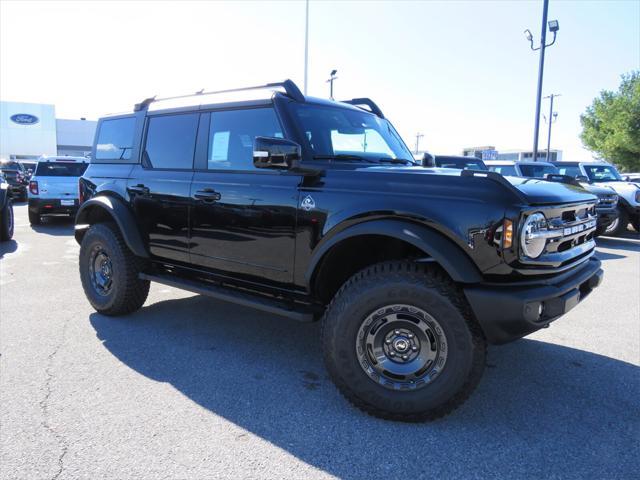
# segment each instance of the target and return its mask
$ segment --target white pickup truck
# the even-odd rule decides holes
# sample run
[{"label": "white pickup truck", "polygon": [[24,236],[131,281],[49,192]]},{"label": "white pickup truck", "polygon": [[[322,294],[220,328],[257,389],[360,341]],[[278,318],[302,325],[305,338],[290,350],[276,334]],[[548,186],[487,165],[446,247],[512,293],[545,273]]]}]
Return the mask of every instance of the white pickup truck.
[{"label": "white pickup truck", "polygon": [[28,212],[29,220],[32,225],[40,225],[42,215],[60,214],[75,215],[79,206],[78,189],[78,179],[85,171],[89,163],[89,159],[84,157],[56,156],[41,157],[38,162],[33,175],[29,183],[28,194]]}]

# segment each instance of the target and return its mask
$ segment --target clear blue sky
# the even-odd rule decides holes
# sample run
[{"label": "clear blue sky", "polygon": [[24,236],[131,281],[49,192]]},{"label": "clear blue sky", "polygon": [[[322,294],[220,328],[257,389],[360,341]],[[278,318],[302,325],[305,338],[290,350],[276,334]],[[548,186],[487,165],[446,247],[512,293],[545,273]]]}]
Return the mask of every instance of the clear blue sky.
[{"label": "clear blue sky", "polygon": [[[303,85],[304,2],[74,2],[1,2],[0,9],[0,97],[5,100],[55,103],[58,117],[94,117],[124,109],[147,96],[245,85],[290,78]],[[539,38],[542,1],[311,1],[309,93],[316,96],[328,96],[327,76],[331,69],[338,68],[337,98],[370,96],[381,106],[412,148],[417,130],[425,134],[421,143],[435,153],[459,153],[464,146],[491,144],[501,149],[531,147],[538,57],[530,50],[522,32],[527,27]],[[579,143],[579,115],[601,89],[615,89],[622,73],[640,68],[640,0],[551,0],[549,17],[560,20],[558,41],[547,53],[544,94],[559,93],[552,147],[565,150],[565,159],[587,158]],[[546,146],[546,130],[542,130],[541,144]]]}]

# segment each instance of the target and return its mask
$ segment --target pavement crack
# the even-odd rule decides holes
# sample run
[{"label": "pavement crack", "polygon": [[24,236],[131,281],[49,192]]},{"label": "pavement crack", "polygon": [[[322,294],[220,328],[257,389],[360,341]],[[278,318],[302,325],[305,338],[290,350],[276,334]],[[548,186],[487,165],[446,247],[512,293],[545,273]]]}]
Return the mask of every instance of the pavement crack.
[{"label": "pavement crack", "polygon": [[64,470],[64,458],[68,451],[68,443],[64,436],[57,431],[52,425],[50,421],[50,399],[52,392],[51,384],[55,376],[53,369],[54,360],[59,351],[65,343],[68,320],[66,320],[63,325],[61,339],[47,358],[47,366],[45,370],[46,377],[44,387],[45,394],[43,399],[39,402],[43,418],[41,425],[55,438],[59,445],[60,451],[57,461],[58,465],[58,470],[50,479],[55,480],[61,475]]}]

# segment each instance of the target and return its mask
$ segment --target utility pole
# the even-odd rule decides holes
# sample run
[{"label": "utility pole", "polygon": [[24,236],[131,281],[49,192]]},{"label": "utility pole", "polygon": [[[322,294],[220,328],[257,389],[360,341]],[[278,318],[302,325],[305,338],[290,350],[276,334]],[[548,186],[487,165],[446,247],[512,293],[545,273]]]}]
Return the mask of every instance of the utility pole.
[{"label": "utility pole", "polygon": [[331,71],[330,76],[330,77],[326,82],[330,84],[330,94],[329,98],[334,101],[333,88],[333,82],[339,77],[336,77],[337,70],[335,69]]},{"label": "utility pole", "polygon": [[545,49],[555,43],[557,33],[559,29],[559,24],[557,20],[553,20],[548,22],[549,29],[554,35],[552,42],[547,45],[546,39],[548,8],[549,0],[543,0],[543,9],[540,46],[534,48],[533,36],[529,29],[524,32],[527,39],[530,43],[530,47],[532,51],[540,50],[539,66],[536,101],[536,109],[534,127],[533,156],[533,161],[537,161],[539,132],[540,115],[542,92],[545,53]]},{"label": "utility pole", "polygon": [[543,98],[550,99],[550,107],[548,121],[548,139],[547,146],[546,161],[549,162],[550,160],[550,148],[551,136],[552,124],[557,118],[558,113],[553,111],[554,98],[562,95],[560,94],[552,94]]},{"label": "utility pole", "polygon": [[422,137],[425,135],[419,132],[417,133],[416,134],[416,142],[415,153],[418,154],[419,152],[419,142]]},{"label": "utility pole", "polygon": [[305,28],[305,42],[304,65],[304,95],[307,96],[308,72],[308,49],[309,27],[309,0],[306,0]]}]

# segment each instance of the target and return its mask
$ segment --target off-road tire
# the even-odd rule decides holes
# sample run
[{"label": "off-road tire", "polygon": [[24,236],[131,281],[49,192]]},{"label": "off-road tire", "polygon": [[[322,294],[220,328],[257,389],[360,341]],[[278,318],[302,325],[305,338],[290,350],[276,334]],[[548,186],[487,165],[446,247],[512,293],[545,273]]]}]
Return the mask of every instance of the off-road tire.
[{"label": "off-road tire", "polygon": [[13,206],[10,198],[6,198],[4,207],[0,213],[0,241],[6,241],[10,240],[13,236],[14,230],[14,217]]},{"label": "off-road tire", "polygon": [[[116,225],[109,223],[99,223],[91,226],[84,236],[80,247],[79,268],[82,285],[88,300],[96,311],[105,315],[114,316],[129,314],[139,309],[144,303],[148,295],[150,285],[149,281],[139,279],[139,274],[144,266],[144,260],[136,256],[129,250]],[[92,280],[90,263],[97,250],[103,251],[108,255],[112,268],[112,283],[109,292],[101,295]]]},{"label": "off-road tire", "polygon": [[[464,402],[477,386],[483,374],[486,355],[486,340],[472,313],[463,293],[442,270],[435,266],[429,266],[406,262],[385,262],[368,267],[352,276],[340,289],[325,312],[322,327],[322,343],[325,362],[331,377],[342,394],[355,406],[376,417],[407,422],[416,422],[433,420],[448,414]],[[374,310],[390,304],[403,304],[412,305],[429,313],[439,323],[446,335],[448,346],[448,356],[442,372],[430,383],[419,389],[404,391],[385,388],[366,374],[359,362],[356,352],[356,337],[363,320]]]},{"label": "off-road tire", "polygon": [[618,214],[619,212],[618,222],[614,230],[609,231],[605,230],[602,235],[611,236],[618,236],[626,232],[629,222],[629,216],[626,210],[623,208],[618,207]]},{"label": "off-road tire", "polygon": [[31,225],[40,225],[41,223],[41,216],[38,212],[34,212],[30,210],[28,210],[28,215],[29,221]]}]

